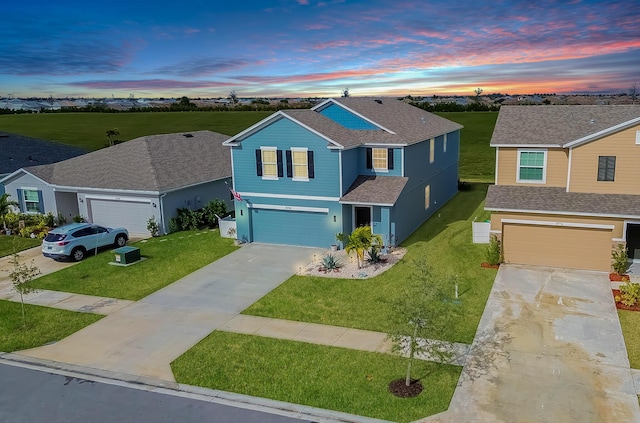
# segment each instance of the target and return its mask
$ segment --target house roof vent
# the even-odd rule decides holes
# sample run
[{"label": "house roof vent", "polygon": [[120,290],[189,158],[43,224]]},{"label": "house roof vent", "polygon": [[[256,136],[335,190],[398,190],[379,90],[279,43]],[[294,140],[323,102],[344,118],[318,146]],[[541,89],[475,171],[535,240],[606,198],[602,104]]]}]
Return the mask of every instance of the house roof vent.
[{"label": "house roof vent", "polygon": [[375,99],[374,101],[379,104],[382,104],[382,100],[378,99]]},{"label": "house roof vent", "polygon": [[590,119],[590,124],[594,124],[595,123],[595,119],[593,118]]},{"label": "house roof vent", "polygon": [[185,134],[183,134],[184,137],[189,138],[193,137],[193,135],[189,133]]}]

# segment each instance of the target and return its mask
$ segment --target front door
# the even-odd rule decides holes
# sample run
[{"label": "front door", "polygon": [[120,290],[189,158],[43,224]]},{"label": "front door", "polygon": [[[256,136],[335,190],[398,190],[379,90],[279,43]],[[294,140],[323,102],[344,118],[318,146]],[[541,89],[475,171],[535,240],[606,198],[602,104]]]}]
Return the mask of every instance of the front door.
[{"label": "front door", "polygon": [[354,207],[355,223],[355,227],[366,226],[371,226],[371,207],[362,207],[356,206]]},{"label": "front door", "polygon": [[[640,224],[634,224],[628,223],[627,228],[626,239],[627,243],[628,257],[632,259],[640,259],[640,228]],[[639,254],[634,254],[638,250]]]}]

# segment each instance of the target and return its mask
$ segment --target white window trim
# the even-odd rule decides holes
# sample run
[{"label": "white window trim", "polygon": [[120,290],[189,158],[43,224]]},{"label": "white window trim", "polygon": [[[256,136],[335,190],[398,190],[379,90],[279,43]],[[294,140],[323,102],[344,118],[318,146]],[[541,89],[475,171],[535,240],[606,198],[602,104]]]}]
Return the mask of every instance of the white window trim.
[{"label": "white window trim", "polygon": [[[516,180],[516,182],[521,183],[542,184],[546,184],[546,177],[548,149],[518,149],[517,152]],[[538,153],[540,152],[544,153],[542,179],[540,180],[524,180],[520,179],[520,165],[521,153],[525,152],[534,152]]]},{"label": "white window trim", "polygon": [[637,130],[636,132],[635,143],[636,145],[640,145],[640,130]]},{"label": "white window trim", "polygon": [[[260,146],[261,153],[262,165],[262,179],[265,180],[278,180],[277,157],[277,147],[264,147]],[[264,157],[262,154],[265,151],[274,151],[276,154],[276,175],[274,176],[266,176],[265,173],[265,166]]]},{"label": "white window trim", "polygon": [[[373,147],[371,152],[372,156],[372,169],[377,172],[388,172],[388,149],[386,148],[381,148]],[[375,165],[375,151],[377,150],[383,150],[385,153],[385,164],[383,168],[376,168]]]},{"label": "white window trim", "polygon": [[429,163],[431,164],[435,162],[435,138],[431,138],[430,140],[429,149]]},{"label": "white window trim", "polygon": [[[308,152],[308,148],[297,147],[293,147],[290,149],[292,153],[291,156],[292,164],[291,162],[292,170],[292,181],[297,181],[308,182],[309,180],[309,176],[308,178],[309,173]],[[304,152],[306,160],[306,166],[307,176],[306,178],[300,177],[296,177],[295,174],[295,162],[293,158],[293,152],[295,151],[300,152]]]},{"label": "white window trim", "polygon": [[[22,192],[22,197],[20,200],[22,204],[24,211],[25,214],[40,214],[40,212],[39,211],[33,212],[35,211],[28,211],[27,208],[27,202],[26,198],[25,191],[36,191],[36,193],[40,191],[41,190],[35,187],[21,187],[19,188]],[[38,206],[38,210],[41,210],[40,209],[40,201],[37,201]],[[34,202],[29,202],[32,203]]]}]

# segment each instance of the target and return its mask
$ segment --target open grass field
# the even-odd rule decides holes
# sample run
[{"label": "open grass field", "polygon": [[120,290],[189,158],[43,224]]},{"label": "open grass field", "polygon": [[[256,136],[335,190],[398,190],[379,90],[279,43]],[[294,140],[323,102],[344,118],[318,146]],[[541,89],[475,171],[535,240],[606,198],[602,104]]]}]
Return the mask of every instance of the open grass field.
[{"label": "open grass field", "polygon": [[443,277],[458,276],[461,305],[461,312],[457,319],[452,320],[445,332],[430,334],[431,338],[471,344],[496,274],[495,270],[481,268],[487,248],[486,244],[471,244],[473,219],[484,220],[490,215],[483,208],[487,184],[472,184],[469,191],[461,191],[436,214],[427,221],[402,245],[408,249],[404,259],[386,272],[372,279],[337,279],[308,276],[294,276],[247,309],[242,313],[254,315],[348,327],[383,332],[391,330],[390,322],[393,311],[389,301],[400,295],[412,268],[412,260],[423,260],[432,265],[436,274]]},{"label": "open grass field", "polygon": [[132,245],[140,248],[141,254],[146,260],[128,267],[113,266],[108,264],[115,256],[109,251],[104,251],[95,256],[86,258],[78,264],[39,278],[30,283],[36,288],[113,298],[132,300],[138,300],[156,291],[231,252],[238,248],[233,245],[233,240],[220,237],[218,230],[176,232],[162,237],[137,242]]},{"label": "open grass field", "polygon": [[412,375],[420,379],[425,389],[416,398],[397,398],[387,391],[387,383],[403,377],[406,371],[406,358],[377,353],[364,352],[275,339],[221,332],[214,332],[172,363],[173,372],[179,382],[295,403],[399,422],[409,422],[447,409],[461,371],[460,367],[431,363],[417,360]]},{"label": "open grass field", "polygon": [[117,139],[128,140],[147,135],[203,130],[209,130],[233,136],[272,113],[270,112],[162,112],[160,113],[79,113],[0,115],[0,130],[61,143],[89,150],[96,150],[105,146],[108,141],[106,131],[117,127],[120,133]]},{"label": "open grass field", "polygon": [[0,300],[0,351],[9,352],[41,346],[48,343],[57,341],[99,320],[104,316],[94,314],[82,313],[25,304],[27,327],[23,326],[21,310],[21,303]]},{"label": "open grass field", "polygon": [[[127,140],[147,135],[200,130],[209,130],[229,135],[235,135],[273,112],[163,112],[161,113],[77,113],[10,115],[0,115],[0,130],[48,140],[91,150],[95,150],[104,147],[107,142],[106,131],[118,127],[120,134],[117,138]],[[466,181],[493,182],[495,167],[495,151],[489,145],[498,112],[453,112],[438,114],[465,126],[461,133],[460,178]]]}]

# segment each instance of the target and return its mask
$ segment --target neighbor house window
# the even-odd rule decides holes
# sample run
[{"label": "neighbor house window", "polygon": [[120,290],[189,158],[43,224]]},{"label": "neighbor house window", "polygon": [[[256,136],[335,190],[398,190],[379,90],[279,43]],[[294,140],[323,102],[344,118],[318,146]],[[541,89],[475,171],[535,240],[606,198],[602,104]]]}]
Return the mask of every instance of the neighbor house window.
[{"label": "neighbor house window", "polygon": [[37,213],[41,212],[40,201],[39,197],[38,190],[23,189],[23,195],[25,207],[25,211],[28,213]]},{"label": "neighbor house window", "polygon": [[307,149],[292,149],[291,152],[292,157],[293,173],[293,180],[308,180],[308,164]]},{"label": "neighbor house window", "polygon": [[425,188],[425,209],[428,209],[430,206],[430,185],[427,185]]},{"label": "neighbor house window", "polygon": [[640,145],[640,130],[638,130],[637,132],[636,130],[636,134],[635,143],[636,145]]},{"label": "neighbor house window", "polygon": [[616,156],[599,156],[598,163],[598,168],[597,181],[614,181],[615,173]]},{"label": "neighbor house window", "polygon": [[519,150],[518,155],[518,169],[517,182],[524,182],[545,183],[546,150],[544,150]]},{"label": "neighbor house window", "polygon": [[447,151],[447,136],[445,133],[443,141],[443,153],[446,153]]},{"label": "neighbor house window", "polygon": [[388,155],[387,157],[388,150],[385,148],[372,148],[373,170],[388,170]]},{"label": "neighbor house window", "polygon": [[435,139],[431,138],[433,139],[430,139],[430,146],[429,159],[429,163],[434,163],[435,159]]}]

